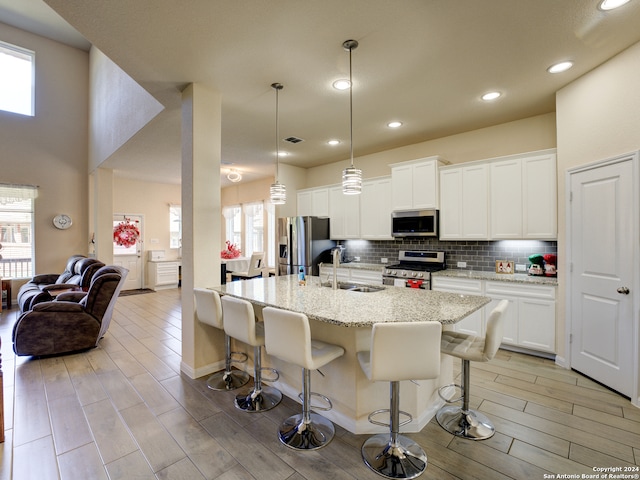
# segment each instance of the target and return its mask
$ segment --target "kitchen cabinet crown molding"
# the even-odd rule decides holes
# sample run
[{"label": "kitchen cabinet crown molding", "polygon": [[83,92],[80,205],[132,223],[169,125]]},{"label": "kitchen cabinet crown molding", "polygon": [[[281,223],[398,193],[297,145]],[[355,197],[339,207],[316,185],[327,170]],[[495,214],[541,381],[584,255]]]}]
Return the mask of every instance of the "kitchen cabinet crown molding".
[{"label": "kitchen cabinet crown molding", "polygon": [[448,170],[448,169],[478,165],[511,160],[527,158],[533,156],[547,155],[551,154],[555,155],[557,152],[557,148],[546,149],[512,154],[496,157],[489,157],[482,159],[465,162],[453,163],[449,162],[445,165],[441,166],[439,170]]}]

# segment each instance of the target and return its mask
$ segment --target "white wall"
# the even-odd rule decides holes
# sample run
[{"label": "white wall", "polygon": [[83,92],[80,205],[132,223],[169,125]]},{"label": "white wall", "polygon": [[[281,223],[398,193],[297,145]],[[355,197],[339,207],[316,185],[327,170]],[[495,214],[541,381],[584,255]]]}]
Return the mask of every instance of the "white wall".
[{"label": "white wall", "polygon": [[[390,175],[389,164],[437,155],[454,164],[531,151],[541,150],[556,147],[556,126],[554,113],[550,113],[512,122],[397,148],[374,154],[354,158],[355,166],[363,170],[363,178],[369,178]],[[313,187],[340,183],[342,170],[348,165],[349,159],[341,162],[310,168],[307,172],[307,187]]]},{"label": "white wall", "polygon": [[[39,185],[35,208],[35,247],[36,253],[35,272],[40,273],[62,272],[69,256],[75,254],[87,254],[89,249],[87,160],[88,79],[89,56],[87,52],[0,23],[0,40],[35,51],[36,56],[35,65],[36,86],[35,101],[35,117],[29,117],[0,111],[0,183]],[[53,216],[64,212],[73,218],[73,226],[66,230],[57,230],[52,223]]]},{"label": "white wall", "polygon": [[161,104],[98,49],[92,46],[90,58],[90,123],[91,133],[89,149],[89,167],[91,172],[118,149],[160,112],[165,108]]},{"label": "white wall", "polygon": [[176,259],[179,255],[179,249],[170,249],[169,220],[169,204],[181,205],[181,186],[173,184],[163,184],[144,182],[115,176],[113,180],[113,211],[117,213],[136,214],[141,214],[144,218],[143,247],[143,260],[147,259],[146,250],[165,250],[167,259]]},{"label": "white wall", "polygon": [[[568,85],[557,93],[556,100],[557,113],[558,161],[558,248],[559,262],[563,263],[567,256],[566,233],[566,201],[565,180],[566,172],[569,168],[602,160],[640,149],[640,44],[639,42],[594,70]],[[560,268],[558,273],[559,287],[558,306],[557,310],[559,317],[557,337],[560,352],[564,355],[565,323],[565,272]]]}]

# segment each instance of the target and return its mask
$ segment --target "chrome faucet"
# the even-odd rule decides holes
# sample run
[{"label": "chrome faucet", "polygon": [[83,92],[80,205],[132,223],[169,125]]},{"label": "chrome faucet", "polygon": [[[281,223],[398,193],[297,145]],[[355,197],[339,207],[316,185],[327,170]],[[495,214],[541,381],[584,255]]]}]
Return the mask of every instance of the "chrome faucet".
[{"label": "chrome faucet", "polygon": [[332,288],[335,290],[338,288],[337,273],[337,267],[339,266],[340,262],[340,253],[341,253],[339,248],[335,248],[332,252],[333,274]]}]

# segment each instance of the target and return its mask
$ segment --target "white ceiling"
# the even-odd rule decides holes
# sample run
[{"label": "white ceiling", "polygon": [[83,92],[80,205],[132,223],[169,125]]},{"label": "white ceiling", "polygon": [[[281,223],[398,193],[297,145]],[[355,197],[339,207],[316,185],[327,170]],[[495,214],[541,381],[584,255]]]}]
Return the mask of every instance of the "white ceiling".
[{"label": "white ceiling", "polygon": [[[275,94],[270,85],[276,81],[285,85],[280,94],[280,138],[295,136],[305,140],[295,145],[280,141],[280,149],[292,154],[280,162],[307,168],[349,158],[349,91],[338,92],[330,86],[335,79],[348,77],[349,57],[341,43],[354,38],[361,44],[353,53],[354,154],[358,156],[554,111],[556,91],[640,40],[640,0],[634,0],[617,10],[605,13],[597,9],[598,0],[358,0],[245,0],[241,2],[220,0],[45,0],[0,0],[1,21],[82,48],[94,44],[164,105],[167,109],[107,161],[119,173],[153,181],[180,182],[180,92],[188,83],[199,82],[214,86],[222,95],[222,160],[243,172],[246,181],[273,175],[275,158]],[[552,63],[568,59],[576,63],[573,69],[553,76],[545,71]],[[490,103],[481,102],[480,95],[492,90],[504,92],[502,98]],[[385,126],[390,119],[405,122],[401,129],[391,130]],[[331,137],[343,141],[337,148],[325,144]],[[74,27],[69,28],[47,4]],[[366,172],[366,163],[355,163]]]}]

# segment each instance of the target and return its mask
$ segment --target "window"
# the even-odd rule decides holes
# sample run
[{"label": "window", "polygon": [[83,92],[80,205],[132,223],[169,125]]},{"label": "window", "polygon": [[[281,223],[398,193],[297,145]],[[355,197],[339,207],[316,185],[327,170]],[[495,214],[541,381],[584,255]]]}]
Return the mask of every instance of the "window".
[{"label": "window", "polygon": [[182,225],[181,216],[181,205],[169,205],[169,215],[170,223],[169,227],[170,237],[170,248],[180,248],[181,246]]},{"label": "window", "polygon": [[31,51],[12,45],[0,41],[0,82],[0,110],[31,116],[34,116],[34,65],[35,53]]},{"label": "window", "polygon": [[37,187],[0,184],[0,276],[4,278],[27,278],[33,276],[34,254],[33,229],[34,213],[34,200],[37,194]]},{"label": "window", "polygon": [[264,252],[264,211],[263,202],[244,205],[246,229],[246,240],[245,249],[242,253],[246,256],[250,256],[254,252]]},{"label": "window", "polygon": [[225,232],[226,237],[225,240],[235,245],[242,250],[242,241],[241,206],[231,206],[223,208],[223,215],[225,219]]}]

